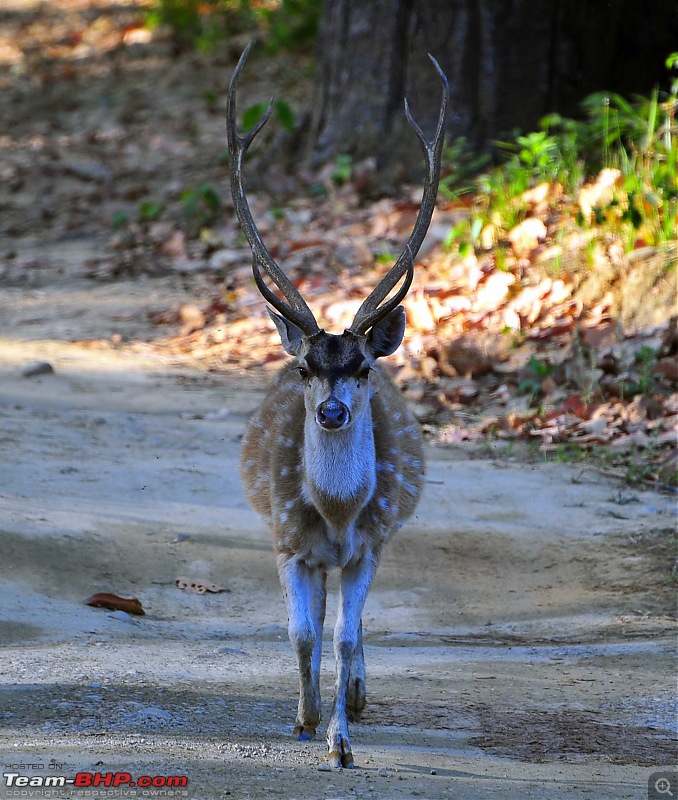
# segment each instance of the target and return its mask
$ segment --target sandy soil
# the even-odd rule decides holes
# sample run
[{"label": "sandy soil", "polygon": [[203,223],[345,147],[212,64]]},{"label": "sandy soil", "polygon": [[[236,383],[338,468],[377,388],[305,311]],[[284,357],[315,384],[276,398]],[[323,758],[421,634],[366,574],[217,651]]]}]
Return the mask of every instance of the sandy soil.
[{"label": "sandy soil", "polygon": [[[503,450],[428,447],[428,482],[419,513],[396,537],[385,556],[365,612],[368,703],[363,724],[352,726],[356,771],[326,771],[323,735],[312,743],[296,743],[290,735],[296,704],[295,667],[269,534],[245,502],[238,475],[239,439],[263,385],[125,350],[98,350],[67,342],[71,338],[150,335],[144,311],[191,293],[170,277],[95,285],[63,274],[57,282],[6,289],[0,309],[0,517],[0,751],[4,769],[39,775],[122,770],[136,775],[187,775],[188,787],[173,795],[195,798],[450,798],[645,798],[650,774],[675,761],[673,592],[673,498],[629,490],[592,468],[534,461]],[[147,613],[141,618],[89,607],[83,599],[102,591],[140,599]],[[227,591],[200,595],[179,591],[174,580],[179,575],[216,582]],[[149,796],[149,790],[71,790],[62,790],[61,797]],[[329,627],[323,673],[324,699],[329,702],[333,678]],[[35,360],[49,360],[55,373],[24,378],[21,367]],[[337,606],[334,579],[328,616],[331,623]]]}]

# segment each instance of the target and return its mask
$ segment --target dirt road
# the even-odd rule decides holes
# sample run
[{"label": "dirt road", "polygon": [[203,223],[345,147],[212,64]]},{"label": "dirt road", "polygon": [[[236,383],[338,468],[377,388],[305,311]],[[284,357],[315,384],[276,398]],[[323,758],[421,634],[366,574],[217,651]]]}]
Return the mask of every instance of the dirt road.
[{"label": "dirt road", "polygon": [[[365,611],[368,705],[363,724],[353,726],[356,771],[326,771],[324,738],[299,744],[289,736],[296,706],[295,666],[268,532],[245,502],[238,475],[239,438],[262,389],[232,377],[194,371],[153,357],[89,349],[59,340],[118,324],[132,329],[139,321],[116,313],[115,298],[131,309],[174,287],[160,283],[89,287],[85,304],[76,289],[9,290],[0,316],[5,337],[0,343],[0,645],[0,752],[5,772],[72,777],[78,771],[188,777],[188,786],[172,795],[196,798],[646,798],[649,776],[675,760],[674,639],[671,574],[672,497],[627,489],[592,468],[534,461],[487,449],[428,449],[428,482],[418,516],[400,532],[386,553]],[[83,599],[102,591],[140,599],[147,613],[143,618],[87,607]],[[61,797],[162,796],[159,789],[62,789]],[[190,594],[175,587],[176,576],[213,581],[226,590],[218,594]],[[20,367],[39,358],[51,362],[55,374],[24,378]],[[323,667],[324,699],[329,702],[333,677],[329,625]],[[336,579],[331,585],[328,621],[336,611]],[[5,784],[3,797],[29,796]]]}]

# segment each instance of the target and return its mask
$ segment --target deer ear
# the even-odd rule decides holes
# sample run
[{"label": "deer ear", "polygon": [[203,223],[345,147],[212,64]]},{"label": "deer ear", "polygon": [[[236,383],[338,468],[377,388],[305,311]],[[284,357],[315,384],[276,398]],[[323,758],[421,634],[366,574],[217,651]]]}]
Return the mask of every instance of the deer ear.
[{"label": "deer ear", "polygon": [[301,348],[303,334],[300,328],[282,316],[275,313],[270,308],[266,307],[266,310],[274,323],[279,333],[284,350],[290,355],[297,356]]},{"label": "deer ear", "polygon": [[406,320],[405,310],[403,306],[398,306],[370,329],[367,335],[367,347],[374,358],[390,355],[395,352],[400,345],[404,335]]}]

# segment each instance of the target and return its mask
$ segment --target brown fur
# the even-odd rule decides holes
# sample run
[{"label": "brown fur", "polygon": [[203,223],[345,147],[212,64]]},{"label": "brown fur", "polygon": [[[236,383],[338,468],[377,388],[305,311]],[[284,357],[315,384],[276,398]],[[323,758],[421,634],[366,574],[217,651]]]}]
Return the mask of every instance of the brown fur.
[{"label": "brown fur", "polygon": [[[244,437],[241,464],[243,480],[249,502],[274,530],[276,554],[283,558],[296,554],[310,564],[328,568],[341,565],[349,544],[337,537],[336,529],[343,529],[355,516],[355,500],[323,497],[315,507],[304,500],[302,492],[303,472],[302,461],[305,411],[302,379],[294,362],[289,362],[279,373],[261,405],[251,418]],[[424,472],[423,447],[418,425],[401,394],[378,363],[369,379],[374,388],[371,404],[377,466],[376,488],[371,498],[357,517],[354,534],[358,541],[353,550],[358,556],[366,544],[377,560],[382,546],[414,511],[421,493]]]}]

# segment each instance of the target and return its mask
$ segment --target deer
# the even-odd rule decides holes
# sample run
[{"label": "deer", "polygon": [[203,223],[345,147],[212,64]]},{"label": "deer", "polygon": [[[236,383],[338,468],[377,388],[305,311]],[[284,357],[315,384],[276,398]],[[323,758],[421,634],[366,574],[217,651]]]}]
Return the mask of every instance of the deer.
[{"label": "deer", "polygon": [[[252,44],[248,44],[230,79],[226,113],[231,192],[236,215],[252,252],[254,280],[290,360],[281,368],[260,406],[249,419],[242,441],[241,472],[247,500],[272,530],[278,574],[287,603],[289,637],[296,654],[299,678],[299,701],[293,733],[299,740],[313,739],[321,718],[320,666],[329,570],[340,569],[339,609],[333,636],[336,675],[334,699],[327,728],[328,762],[331,767],[354,768],[348,723],[359,721],[366,704],[366,677],[362,623],[363,609],[385,544],[414,512],[424,484],[424,444],[417,421],[398,388],[378,360],[394,353],[402,342],[407,321],[402,301],[412,284],[415,259],[431,221],[439,183],[449,89],[446,76],[433,56],[428,55],[442,83],[442,97],[435,135],[430,143],[412,116],[405,98],[405,114],[425,154],[426,172],[422,200],[411,235],[397,261],[357,310],[351,326],[338,335],[321,330],[307,303],[267,249],[255,224],[243,186],[243,159],[249,147],[270,117],[273,99],[259,121],[241,138],[236,129],[236,87]],[[278,288],[280,295],[267,285],[264,275]],[[389,297],[401,280],[401,287]]]}]

